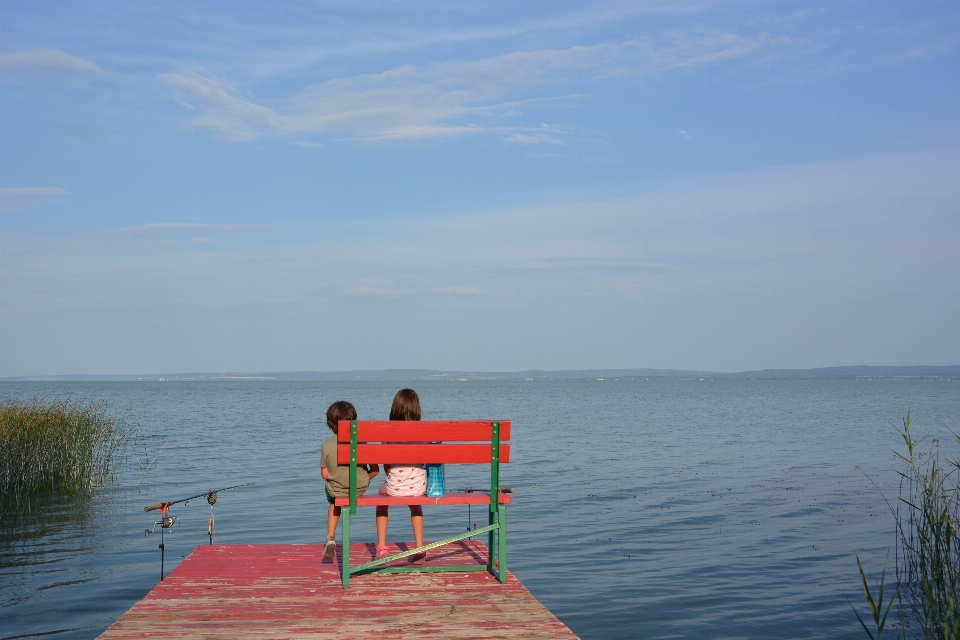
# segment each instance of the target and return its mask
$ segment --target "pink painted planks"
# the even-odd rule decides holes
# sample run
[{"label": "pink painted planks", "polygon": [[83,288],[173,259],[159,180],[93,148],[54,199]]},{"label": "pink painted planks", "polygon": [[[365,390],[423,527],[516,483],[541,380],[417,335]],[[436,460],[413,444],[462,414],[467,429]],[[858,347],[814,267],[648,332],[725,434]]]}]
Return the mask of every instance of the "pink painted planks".
[{"label": "pink painted planks", "polygon": [[[351,589],[343,591],[339,574],[340,554],[333,561],[323,561],[323,545],[217,545],[197,547],[169,576],[101,635],[103,639],[136,638],[408,638],[573,638],[577,637],[528,592],[512,573],[504,586],[487,572],[361,575],[351,578]],[[461,541],[429,552],[426,564],[473,565],[484,563],[487,548],[478,541]],[[354,564],[373,559],[373,544],[355,544],[350,547]],[[404,543],[393,545],[392,553],[410,548]],[[408,567],[403,560],[395,564]]]}]

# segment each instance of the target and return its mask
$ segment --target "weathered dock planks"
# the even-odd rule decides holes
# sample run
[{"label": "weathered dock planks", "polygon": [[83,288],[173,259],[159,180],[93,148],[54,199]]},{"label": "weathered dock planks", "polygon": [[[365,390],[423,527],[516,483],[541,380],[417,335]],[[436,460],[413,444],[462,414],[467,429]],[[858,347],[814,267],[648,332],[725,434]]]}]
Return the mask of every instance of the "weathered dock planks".
[{"label": "weathered dock planks", "polygon": [[[102,634],[101,639],[140,638],[372,638],[577,638],[570,630],[533,597],[512,573],[504,585],[486,571],[459,573],[372,574],[353,577],[349,591],[342,588],[339,574],[340,548],[336,560],[322,560],[323,545],[218,545],[197,547],[170,575]],[[485,563],[486,548],[478,541],[462,541],[431,551],[424,566]],[[373,544],[352,544],[352,564],[373,560]],[[401,543],[392,553],[409,548]]]}]

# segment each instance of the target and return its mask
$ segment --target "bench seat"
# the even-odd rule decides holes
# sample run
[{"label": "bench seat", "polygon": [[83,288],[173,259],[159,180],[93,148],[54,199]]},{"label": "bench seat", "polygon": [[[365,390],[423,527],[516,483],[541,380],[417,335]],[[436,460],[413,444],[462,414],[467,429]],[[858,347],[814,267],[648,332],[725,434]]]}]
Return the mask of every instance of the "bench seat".
[{"label": "bench seat", "polygon": [[[416,505],[487,505],[491,503],[489,493],[469,492],[447,492],[446,497],[410,496],[385,496],[377,494],[357,496],[356,501],[356,506],[393,506]],[[335,497],[335,506],[350,507],[349,497]],[[501,493],[498,497],[498,504],[511,504],[511,496]]]}]

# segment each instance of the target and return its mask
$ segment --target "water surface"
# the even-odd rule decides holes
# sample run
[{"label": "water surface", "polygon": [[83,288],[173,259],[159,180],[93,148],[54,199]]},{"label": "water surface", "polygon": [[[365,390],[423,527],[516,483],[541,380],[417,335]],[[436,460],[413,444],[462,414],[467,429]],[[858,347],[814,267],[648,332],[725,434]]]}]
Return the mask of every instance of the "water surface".
[{"label": "water surface", "polygon": [[[128,454],[119,485],[99,492],[88,504],[54,503],[30,521],[0,528],[0,637],[93,638],[158,583],[159,535],[142,535],[155,519],[142,506],[240,482],[250,486],[221,494],[215,509],[219,543],[317,543],[324,538],[326,504],[319,475],[319,445],[329,434],[322,417],[327,405],[342,398],[355,403],[363,419],[385,419],[395,390],[410,384],[420,393],[426,419],[496,418],[513,420],[512,462],[501,469],[501,484],[518,488],[508,515],[510,568],[547,607],[583,638],[863,638],[863,633],[842,595],[846,591],[859,606],[861,592],[853,553],[856,548],[868,567],[879,567],[893,541],[893,523],[880,492],[896,494],[893,451],[901,442],[888,420],[898,421],[909,408],[917,431],[945,435],[941,420],[955,427],[960,421],[960,384],[956,381],[866,380],[735,381],[684,379],[596,380],[360,381],[187,381],[2,383],[0,396],[106,398],[117,413],[127,408],[143,434]],[[181,524],[166,539],[168,571],[206,538],[207,505],[202,499],[172,510]],[[426,509],[427,538],[453,535],[483,515],[459,507]],[[447,467],[448,487],[484,486],[489,476],[474,467]],[[356,521],[355,540],[375,539],[373,510],[362,510]],[[411,539],[409,520],[397,513],[391,521],[390,539]]]}]

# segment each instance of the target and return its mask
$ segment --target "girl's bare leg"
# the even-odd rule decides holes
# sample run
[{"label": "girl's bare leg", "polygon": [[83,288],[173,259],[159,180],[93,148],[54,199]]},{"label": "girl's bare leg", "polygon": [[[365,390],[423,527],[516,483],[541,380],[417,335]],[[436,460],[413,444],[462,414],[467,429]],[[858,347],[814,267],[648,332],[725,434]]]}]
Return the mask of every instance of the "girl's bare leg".
[{"label": "girl's bare leg", "polygon": [[410,508],[412,526],[416,544],[417,547],[423,546],[423,514],[421,506],[417,505],[411,505]]},{"label": "girl's bare leg", "polygon": [[[378,538],[377,546],[380,547],[386,546],[386,539],[388,527],[388,506],[376,506],[376,518],[377,540]],[[422,523],[421,525],[421,532],[422,530]]]}]

